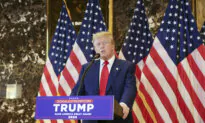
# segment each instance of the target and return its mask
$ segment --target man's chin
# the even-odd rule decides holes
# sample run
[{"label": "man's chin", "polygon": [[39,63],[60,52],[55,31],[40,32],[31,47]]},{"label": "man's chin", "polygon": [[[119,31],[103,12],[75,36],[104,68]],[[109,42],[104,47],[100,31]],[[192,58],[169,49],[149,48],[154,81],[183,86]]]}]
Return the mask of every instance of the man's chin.
[{"label": "man's chin", "polygon": [[107,57],[102,55],[101,54],[101,59],[106,60],[107,60]]}]

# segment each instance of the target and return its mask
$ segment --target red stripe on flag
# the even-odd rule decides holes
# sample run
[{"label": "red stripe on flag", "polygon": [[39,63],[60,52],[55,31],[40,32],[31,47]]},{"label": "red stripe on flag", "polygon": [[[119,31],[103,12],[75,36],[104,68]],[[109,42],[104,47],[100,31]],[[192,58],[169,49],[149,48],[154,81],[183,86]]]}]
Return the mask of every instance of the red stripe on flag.
[{"label": "red stripe on flag", "polygon": [[55,85],[54,85],[48,70],[47,67],[48,66],[44,67],[44,74],[48,84],[49,88],[52,93],[53,96],[56,96],[57,95],[57,91]]},{"label": "red stripe on flag", "polygon": [[196,63],[195,62],[195,61],[192,56],[191,53],[187,58],[189,64],[191,69],[192,69],[192,71],[194,74],[196,78],[202,87],[204,91],[205,90],[205,86],[204,81],[205,83],[205,77],[202,72],[198,67]]},{"label": "red stripe on flag", "polygon": [[179,63],[177,67],[178,67],[179,74],[181,79],[185,86],[185,87],[187,90],[189,94],[196,109],[203,120],[204,122],[205,120],[205,114],[204,116],[205,112],[205,109],[203,105],[199,99],[193,88],[189,79],[181,63]]},{"label": "red stripe on flag", "polygon": [[76,56],[73,50],[72,52],[71,50],[70,59],[75,68],[77,69],[78,73],[80,73],[81,67],[82,66],[79,60]]},{"label": "red stripe on flag", "polygon": [[158,64],[156,64],[161,71],[167,71],[163,73],[163,74],[171,88],[172,88],[173,91],[176,96],[179,106],[187,121],[195,122],[194,121],[193,117],[190,111],[186,105],[178,89],[177,82],[173,76],[170,71],[167,67],[166,65],[158,54],[155,48],[152,48],[152,52],[150,52],[151,56],[152,56],[157,60],[156,63]]},{"label": "red stripe on flag", "polygon": [[163,90],[157,80],[153,74],[149,69],[147,66],[148,65],[145,65],[143,71],[145,73],[147,73],[145,75],[148,80],[154,89],[158,96],[159,96],[160,100],[166,109],[166,110],[170,116],[170,117],[172,120],[172,122],[178,122],[177,116],[175,111],[174,110],[174,109],[171,104],[168,98]]},{"label": "red stripe on flag", "polygon": [[[152,99],[145,89],[143,84],[141,82],[139,88],[139,89],[143,94],[149,106],[154,114],[156,119],[158,123],[162,123],[165,122],[165,120],[164,122],[160,115],[154,104]],[[146,119],[145,120],[146,122]]]},{"label": "red stripe on flag", "polygon": [[[152,123],[153,121],[150,116],[147,110],[146,109],[145,105],[144,105],[142,100],[139,95],[138,95],[136,99],[136,101],[141,111],[144,118],[147,123]],[[137,114],[136,113],[136,115],[137,115]]]},{"label": "red stripe on flag", "polygon": [[40,89],[39,90],[40,96],[46,96],[46,93],[42,84],[42,82],[40,82]]},{"label": "red stripe on flag", "polygon": [[67,90],[64,90],[60,84],[59,85],[58,89],[59,87],[58,91],[61,97],[62,96],[70,96],[68,95],[67,95],[65,91]]},{"label": "red stripe on flag", "polygon": [[57,123],[57,120],[51,120],[51,123]]},{"label": "red stripe on flag", "polygon": [[[205,54],[205,46],[203,45],[201,45],[201,46],[197,48],[200,53],[201,54]],[[205,55],[201,55],[203,58],[205,61]]]},{"label": "red stripe on flag", "polygon": [[136,65],[136,70],[135,74],[138,79],[139,81],[141,76],[141,71],[137,64]]},{"label": "red stripe on flag", "polygon": [[133,123],[139,123],[139,122],[136,116],[137,114],[136,115],[134,111],[132,111]]},{"label": "red stripe on flag", "polygon": [[76,84],[74,80],[70,74],[67,69],[64,69],[63,73],[62,73],[66,81],[70,87],[72,90],[75,85]]},{"label": "red stripe on flag", "polygon": [[38,120],[41,122],[39,123],[44,123],[44,121],[42,120]]}]

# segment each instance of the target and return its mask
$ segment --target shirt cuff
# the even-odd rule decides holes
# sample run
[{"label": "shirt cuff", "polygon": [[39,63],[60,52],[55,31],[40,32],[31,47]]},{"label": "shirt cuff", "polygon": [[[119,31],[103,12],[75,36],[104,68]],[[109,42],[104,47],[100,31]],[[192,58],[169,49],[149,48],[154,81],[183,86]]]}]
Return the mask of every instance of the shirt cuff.
[{"label": "shirt cuff", "polygon": [[128,105],[123,102],[121,102],[118,104],[125,106],[129,111],[129,107],[127,106]]}]

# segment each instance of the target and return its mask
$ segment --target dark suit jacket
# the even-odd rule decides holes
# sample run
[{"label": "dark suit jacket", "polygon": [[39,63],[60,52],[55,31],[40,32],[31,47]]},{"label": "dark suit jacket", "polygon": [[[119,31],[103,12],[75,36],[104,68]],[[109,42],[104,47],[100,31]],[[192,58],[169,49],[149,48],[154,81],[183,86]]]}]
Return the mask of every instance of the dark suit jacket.
[{"label": "dark suit jacket", "polygon": [[[110,72],[106,89],[106,95],[114,95],[114,98],[119,102],[124,102],[130,109],[131,110],[136,94],[136,86],[135,69],[135,65],[130,62],[123,60],[122,60],[115,58],[115,60],[113,64]],[[96,60],[91,67],[87,73],[84,79],[84,81],[81,89],[79,95],[99,95],[99,74],[100,64],[100,60]],[[89,63],[88,63],[84,65],[83,64],[80,74],[79,79],[76,85],[73,89],[71,95],[76,95],[77,93],[82,75],[87,67]],[[117,120],[117,123],[128,123],[128,122],[132,123],[132,116],[130,111],[129,117],[124,120],[122,118],[114,119]],[[97,123],[96,121],[85,121],[82,123],[92,123],[96,122]]]}]

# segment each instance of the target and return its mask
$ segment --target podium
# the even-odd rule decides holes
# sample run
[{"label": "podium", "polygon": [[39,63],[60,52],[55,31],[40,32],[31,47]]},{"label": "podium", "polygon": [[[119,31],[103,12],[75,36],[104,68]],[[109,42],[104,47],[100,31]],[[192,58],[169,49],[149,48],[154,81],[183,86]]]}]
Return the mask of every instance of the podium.
[{"label": "podium", "polygon": [[118,117],[122,117],[123,115],[123,109],[122,108],[116,100],[114,98],[114,116]]},{"label": "podium", "polygon": [[115,116],[116,117],[121,117],[123,116],[123,112],[121,107],[118,102],[114,99],[114,96],[42,96],[36,98],[36,102],[35,119],[59,119],[86,120],[113,120]]}]

